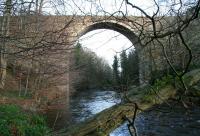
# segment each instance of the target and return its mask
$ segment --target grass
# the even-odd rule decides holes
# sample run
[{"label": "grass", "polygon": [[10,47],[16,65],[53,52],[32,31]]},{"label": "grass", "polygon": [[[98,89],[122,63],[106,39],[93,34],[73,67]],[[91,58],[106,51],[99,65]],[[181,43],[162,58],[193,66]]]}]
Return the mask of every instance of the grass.
[{"label": "grass", "polygon": [[15,105],[0,105],[0,136],[48,136],[50,131],[50,129],[48,128],[46,123],[44,117],[31,113],[27,113],[23,111],[22,110],[21,108]]}]

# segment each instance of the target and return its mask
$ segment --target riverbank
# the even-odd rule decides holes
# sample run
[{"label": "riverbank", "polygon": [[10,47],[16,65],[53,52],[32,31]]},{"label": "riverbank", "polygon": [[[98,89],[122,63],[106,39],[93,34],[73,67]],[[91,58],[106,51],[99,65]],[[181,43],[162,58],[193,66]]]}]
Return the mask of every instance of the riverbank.
[{"label": "riverbank", "polygon": [[[58,106],[57,102],[61,103],[62,100],[64,104],[64,102],[66,97],[65,92],[57,91],[59,89],[55,87],[48,89],[50,88],[46,88],[41,90],[34,90],[27,88],[27,91],[24,84],[22,84],[20,88],[19,83],[19,82],[14,75],[10,72],[8,72],[7,75],[6,84],[4,88],[5,89],[0,89],[0,136],[47,136],[52,135],[48,132],[52,131],[50,127],[49,128],[44,113],[46,113],[48,109],[57,108],[64,108],[64,106]],[[32,83],[29,82],[29,86],[32,86]]]}]

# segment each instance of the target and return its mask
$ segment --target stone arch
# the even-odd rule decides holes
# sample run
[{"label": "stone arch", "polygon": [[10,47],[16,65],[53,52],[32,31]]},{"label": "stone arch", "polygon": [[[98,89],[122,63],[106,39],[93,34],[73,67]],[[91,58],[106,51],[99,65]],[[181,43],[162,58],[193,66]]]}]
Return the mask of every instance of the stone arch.
[{"label": "stone arch", "polygon": [[117,22],[111,22],[105,21],[103,22],[99,22],[91,24],[90,24],[82,29],[80,33],[79,31],[77,35],[77,39],[78,39],[85,34],[91,31],[99,29],[107,29],[116,31],[120,33],[129,39],[137,51],[138,52],[139,60],[139,80],[140,84],[144,84],[145,78],[146,76],[144,72],[143,64],[143,60],[141,54],[142,51],[143,53],[143,49],[140,41],[138,37],[134,32],[134,31],[129,28],[124,24],[121,24]]},{"label": "stone arch", "polygon": [[115,22],[107,22],[103,21],[105,22],[99,22],[91,24],[85,27],[82,31],[78,33],[78,38],[79,38],[85,34],[91,31],[99,29],[107,29],[116,31],[120,33],[130,40],[133,45],[136,49],[136,50],[140,50],[141,48],[141,44],[138,37],[136,35],[133,31],[124,24],[120,24]]}]

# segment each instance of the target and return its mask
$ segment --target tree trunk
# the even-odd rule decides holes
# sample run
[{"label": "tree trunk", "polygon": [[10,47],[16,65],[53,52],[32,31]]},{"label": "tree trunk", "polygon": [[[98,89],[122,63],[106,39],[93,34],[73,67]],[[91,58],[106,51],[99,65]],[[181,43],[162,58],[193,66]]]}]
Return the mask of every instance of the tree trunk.
[{"label": "tree trunk", "polygon": [[24,96],[26,96],[28,91],[28,87],[30,74],[30,68],[28,68],[28,71],[26,81],[26,85],[25,89]]},{"label": "tree trunk", "polygon": [[22,80],[20,75],[20,77],[19,81],[20,79],[19,84],[19,98],[21,96],[22,86]]},{"label": "tree trunk", "polygon": [[9,35],[9,31],[10,19],[12,3],[12,0],[6,0],[4,13],[3,18],[2,26],[1,31],[3,41],[0,44],[0,89],[3,89],[5,85],[6,76],[7,60],[6,52],[7,50],[6,51],[7,41],[6,39]]}]

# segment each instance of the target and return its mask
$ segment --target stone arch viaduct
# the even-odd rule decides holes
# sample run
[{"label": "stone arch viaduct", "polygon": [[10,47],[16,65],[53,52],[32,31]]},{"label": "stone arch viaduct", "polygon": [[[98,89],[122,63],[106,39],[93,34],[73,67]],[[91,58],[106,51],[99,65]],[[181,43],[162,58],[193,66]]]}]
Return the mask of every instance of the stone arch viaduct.
[{"label": "stone arch viaduct", "polygon": [[[134,23],[131,22],[126,19],[113,17],[103,16],[75,16],[70,26],[66,31],[67,35],[71,38],[68,39],[73,42],[71,43],[76,43],[80,37],[87,33],[88,32],[99,29],[108,29],[116,31],[120,33],[126,37],[130,40],[137,51],[139,56],[139,76],[140,84],[144,84],[149,81],[150,77],[150,71],[156,70],[154,69],[158,67],[160,71],[162,68],[162,66],[153,66],[151,56],[153,53],[154,60],[157,60],[157,62],[154,62],[154,65],[159,65],[161,56],[158,55],[161,55],[160,49],[159,49],[155,51],[155,46],[151,51],[151,47],[145,47],[140,40],[139,36],[141,28],[138,28],[142,26],[145,27],[142,29],[151,30],[151,29],[152,28],[147,25],[145,26],[148,20],[146,18],[138,17],[127,17],[134,21]],[[150,56],[149,52],[152,52]],[[140,25],[135,25],[138,24]]]},{"label": "stone arch viaduct", "polygon": [[[70,70],[70,65],[71,57],[68,49],[74,46],[80,37],[90,31],[98,29],[110,29],[118,32],[124,35],[130,40],[137,51],[139,56],[139,75],[140,83],[143,84],[149,81],[150,77],[151,71],[157,70],[161,70],[165,67],[161,63],[162,57],[161,52],[159,48],[151,46],[144,46],[140,40],[139,36],[141,28],[138,27],[144,26],[142,29],[151,30],[151,26],[144,25],[149,21],[142,17],[130,17],[135,23],[128,21],[122,17],[96,16],[35,16],[31,16],[25,19],[25,25],[20,25],[20,21],[22,21],[23,17],[14,17],[11,21],[11,35],[15,35],[18,38],[20,34],[21,28],[26,27],[25,31],[29,31],[29,35],[37,35],[37,40],[45,37],[46,38],[44,44],[54,43],[58,42],[65,41],[65,44],[60,44],[55,48],[60,48],[62,45],[62,54],[58,49],[56,52],[52,49],[49,54],[52,54],[47,57],[47,62],[55,65],[59,72],[62,71],[67,71],[66,69]],[[69,71],[59,75],[59,79],[57,78],[51,78],[55,81],[63,82],[62,86],[60,87],[62,91],[69,90],[71,80],[74,78],[70,76]],[[40,43],[42,42],[34,41],[34,43]],[[49,34],[50,30],[53,33]],[[49,51],[52,48],[48,48]]]}]

